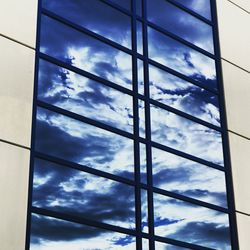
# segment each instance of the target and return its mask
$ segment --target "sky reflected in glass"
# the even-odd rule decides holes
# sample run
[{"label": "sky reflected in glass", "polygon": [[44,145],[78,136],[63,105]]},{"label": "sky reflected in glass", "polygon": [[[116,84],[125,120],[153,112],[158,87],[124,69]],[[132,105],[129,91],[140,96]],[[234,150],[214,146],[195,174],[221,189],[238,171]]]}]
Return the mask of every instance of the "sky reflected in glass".
[{"label": "sky reflected in glass", "polygon": [[61,158],[65,160],[70,161],[93,168],[132,179],[134,178],[134,164],[133,141],[124,137],[112,133],[67,117],[41,108],[37,109],[36,142],[35,149],[40,152]]},{"label": "sky reflected in glass", "polygon": [[41,30],[40,51],[46,54],[56,58],[64,62],[94,74],[98,76],[130,89],[132,88],[131,84],[132,80],[132,63],[131,56],[123,52],[101,42],[89,36],[75,30],[46,16],[42,16],[41,21]]},{"label": "sky reflected in glass", "polygon": [[216,70],[215,65],[215,61],[208,57],[165,35],[151,28],[148,28],[148,40],[149,58],[168,67],[177,71],[191,78],[212,89],[217,89]]},{"label": "sky reflected in glass", "polygon": [[79,25],[103,36],[126,47],[131,48],[131,26],[130,17],[117,10],[102,2],[98,0],[77,1],[65,0],[43,0],[43,7],[71,21]]},{"label": "sky reflected in glass", "polygon": [[218,249],[227,250],[231,249],[230,244],[229,222],[228,215],[220,212],[175,199],[158,194],[154,194],[154,211],[155,233],[160,236],[174,239],[211,248]]},{"label": "sky reflected in glass", "polygon": [[39,68],[38,95],[38,99],[43,101],[73,112],[104,123],[131,133],[133,132],[133,108],[132,97],[123,93],[80,75],[66,69],[40,59]]},{"label": "sky reflected in glass", "polygon": [[202,16],[210,20],[211,20],[211,11],[210,0],[174,0],[177,2],[183,5],[193,11],[196,12]]},{"label": "sky reflected in glass", "polygon": [[159,188],[176,193],[223,207],[227,207],[226,185],[225,180],[225,172],[217,170],[189,160],[161,150],[152,147],[153,180],[153,185],[158,188]]},{"label": "sky reflected in glass", "polygon": [[110,231],[103,229],[97,228],[90,226],[78,224],[57,219],[34,214],[32,215],[31,230],[31,237],[30,250],[95,250],[99,249],[106,250],[136,250],[136,244],[135,237],[128,235]]},{"label": "sky reflected in glass", "polygon": [[186,40],[211,53],[214,53],[212,27],[184,11],[178,8],[164,0],[156,0],[152,1],[147,1],[148,7],[147,5],[148,13],[148,20],[175,34]]},{"label": "sky reflected in glass", "polygon": [[184,152],[195,156],[219,165],[223,166],[223,156],[222,141],[221,134],[214,130],[199,124],[153,105],[151,105],[151,124],[152,140],[156,142],[164,145]]},{"label": "sky reflected in glass", "polygon": [[134,188],[124,184],[91,174],[81,171],[72,169],[46,161],[36,159],[35,164],[34,173],[33,188],[32,205],[36,207],[43,208],[83,218],[89,219],[127,228],[135,229],[135,211]]},{"label": "sky reflected in glass", "polygon": [[219,104],[218,97],[210,92],[203,89],[169,73],[154,66],[150,65],[149,66],[150,95],[150,97],[153,99],[167,105],[175,108],[179,110],[187,113],[191,115],[220,127],[220,121]]}]

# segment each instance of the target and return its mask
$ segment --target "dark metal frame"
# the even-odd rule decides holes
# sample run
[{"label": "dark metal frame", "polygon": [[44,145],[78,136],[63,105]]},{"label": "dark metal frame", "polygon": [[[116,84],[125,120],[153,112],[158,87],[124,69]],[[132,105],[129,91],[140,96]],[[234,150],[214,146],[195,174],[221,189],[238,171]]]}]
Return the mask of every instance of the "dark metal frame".
[{"label": "dark metal frame", "polygon": [[[215,54],[210,53],[158,26],[148,21],[147,20],[146,0],[142,0],[142,16],[136,15],[136,0],[131,0],[131,12],[108,0],[99,0],[125,14],[131,18],[132,44],[132,50],[129,49],[95,33],[77,25],[49,11],[42,8],[41,4],[42,0],[38,0],[37,38],[36,47],[35,81],[34,90],[31,153],[30,167],[29,190],[26,242],[26,249],[29,250],[30,237],[31,215],[32,212],[39,214],[82,224],[84,224],[135,236],[138,250],[142,250],[142,237],[149,240],[150,250],[155,250],[154,242],[157,241],[191,249],[204,250],[209,248],[196,245],[172,239],[156,236],[154,234],[154,226],[153,193],[157,193],[226,213],[229,215],[230,222],[231,242],[233,250],[239,250],[238,244],[234,198],[230,160],[223,86],[222,83],[222,74],[218,33],[218,27],[215,0],[211,0],[212,21],[208,20],[191,10],[173,0],[165,0],[211,26],[213,31]],[[63,165],[68,167],[100,176],[124,183],[135,187],[136,229],[132,230],[99,222],[73,216],[40,208],[32,207],[32,192],[34,165],[34,158],[39,158]],[[38,106],[64,115],[126,137],[134,140],[134,165],[135,181],[131,180],[111,174],[54,157],[35,151],[36,113]],[[101,83],[129,95],[133,98],[133,119],[134,129],[132,134],[88,118],[37,100],[38,71],[40,58],[45,60]],[[132,90],[130,90],[59,60],[39,52],[41,17],[42,14],[50,17],[63,23],[72,28],[97,39],[132,56]],[[152,176],[152,167],[151,150],[152,146],[219,170],[225,172],[226,177],[228,209],[211,204],[181,195],[153,187]],[[225,168],[199,158],[151,141],[150,105],[152,104],[212,129],[222,133]],[[149,82],[148,65],[153,65],[183,79],[211,92],[219,97],[221,120],[221,127],[216,126],[178,110],[169,106],[150,99],[149,90]],[[218,85],[218,91],[202,84],[174,70],[152,60],[148,58],[147,43],[147,26],[148,26],[215,60]],[[141,190],[147,190],[148,198],[148,219],[149,233],[142,232],[141,217]],[[140,143],[144,143],[146,147],[147,165],[147,184],[140,183]],[[145,122],[146,134],[145,138],[140,137],[139,132],[139,121],[138,104],[139,100],[143,100],[145,104]],[[138,94],[137,59],[143,60],[144,70],[144,95]],[[136,32],[138,20],[142,23],[143,39],[143,55],[137,54],[137,37]]]}]

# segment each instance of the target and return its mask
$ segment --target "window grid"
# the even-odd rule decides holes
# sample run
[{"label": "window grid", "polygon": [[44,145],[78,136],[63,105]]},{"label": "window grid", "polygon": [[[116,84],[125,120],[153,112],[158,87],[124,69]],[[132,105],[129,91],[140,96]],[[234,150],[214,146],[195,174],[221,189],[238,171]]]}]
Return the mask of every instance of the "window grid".
[{"label": "window grid", "polygon": [[[165,0],[192,15],[213,27],[213,33],[215,49],[215,56],[210,53],[147,21],[146,0],[142,0],[143,13],[142,17],[136,16],[136,3],[132,0],[132,13],[126,10],[108,0],[100,0],[131,17],[132,41],[132,51],[120,45],[75,24],[72,24],[68,21],[41,7],[41,1],[39,1],[38,16],[38,24],[36,54],[36,69],[34,97],[32,137],[31,160],[31,167],[29,185],[29,199],[26,247],[29,250],[31,213],[34,213],[70,221],[107,229],[136,236],[137,245],[137,249],[142,249],[142,237],[149,239],[150,249],[154,250],[154,241],[167,243],[182,247],[187,247],[193,249],[211,249],[206,247],[198,246],[193,244],[154,235],[153,193],[158,193],[220,211],[229,214],[230,222],[231,239],[233,249],[237,249],[236,225],[235,219],[231,176],[230,165],[230,161],[228,153],[228,140],[226,130],[226,126],[223,90],[221,86],[222,82],[218,38],[215,1],[211,0],[212,18],[212,22],[173,0]],[[136,229],[135,231],[99,222],[71,216],[61,213],[53,212],[46,209],[32,207],[32,199],[33,167],[35,158],[45,159],[69,167],[121,182],[135,187]],[[41,153],[34,150],[36,122],[36,107],[42,107],[74,119],[85,122],[123,136],[134,140],[135,181],[130,180],[95,169],[84,166]],[[133,97],[134,130],[132,134],[91,119],[54,106],[44,102],[37,100],[37,89],[39,62],[39,58],[43,59],[73,71],[81,75],[86,76],[108,86],[128,94]],[[42,14],[48,16],[89,35],[118,49],[132,55],[133,85],[133,90],[129,90],[125,88],[88,72],[84,71],[62,61],[39,52],[40,30],[40,22]],[[152,178],[152,159],[151,148],[152,146],[192,160],[213,168],[217,169],[226,173],[228,203],[228,209],[221,207],[157,188],[153,187]],[[151,141],[150,116],[150,103],[174,113],[222,133],[225,168],[219,166],[210,162],[168,147],[155,142]],[[166,105],[150,99],[149,92],[149,86],[148,65],[153,65],[211,92],[219,96],[220,101],[221,123],[221,128],[211,124],[193,116]],[[147,44],[147,27],[151,27],[171,37],[209,57],[215,59],[216,63],[216,69],[218,80],[218,91],[209,88],[178,72],[148,58]],[[140,191],[143,187],[148,193],[149,219],[149,234],[141,232],[141,212]],[[145,143],[147,151],[147,185],[140,183],[140,156],[139,143]],[[139,126],[138,99],[145,101],[146,135],[146,139],[139,137]],[[141,59],[144,64],[144,78],[145,96],[138,93],[137,67],[137,59]],[[143,25],[143,55],[136,53],[136,21],[141,21]]]}]

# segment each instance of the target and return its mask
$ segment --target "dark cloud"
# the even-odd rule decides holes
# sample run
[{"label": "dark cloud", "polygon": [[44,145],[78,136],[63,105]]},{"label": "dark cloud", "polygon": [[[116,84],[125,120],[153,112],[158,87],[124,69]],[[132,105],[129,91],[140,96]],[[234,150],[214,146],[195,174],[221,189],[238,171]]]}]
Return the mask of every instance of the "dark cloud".
[{"label": "dark cloud", "polygon": [[[105,171],[109,170],[112,173],[116,174],[110,165],[114,158],[121,153],[121,150],[125,150],[124,145],[128,143],[132,147],[132,141],[123,137],[107,132],[84,123],[82,123],[72,119],[64,117],[67,121],[76,123],[74,125],[79,124],[85,137],[79,137],[73,136],[68,133],[61,127],[51,124],[51,118],[63,117],[55,113],[39,108],[38,111],[38,115],[43,114],[47,117],[47,121],[37,120],[36,131],[36,150],[45,153],[73,162],[82,164]],[[132,178],[133,164],[129,166],[123,167],[122,164],[133,163],[133,158],[127,158],[128,162],[123,162],[120,166],[116,166],[116,172],[119,168],[119,174],[127,178]],[[129,150],[128,155],[133,155],[133,152]]]},{"label": "dark cloud", "polygon": [[[111,219],[115,225],[121,225],[121,223],[134,224],[134,220],[135,216],[134,212],[135,208],[134,199],[134,188],[124,184],[109,180],[109,185],[106,185],[107,180],[105,178],[99,177],[86,173],[60,166],[44,161],[36,160],[35,167],[35,180],[43,179],[46,177],[50,177],[45,183],[36,185],[33,188],[33,206],[40,207],[60,212],[68,213],[72,215],[109,223]],[[93,187],[90,189],[86,188],[89,185]],[[100,190],[100,183],[104,184]],[[59,204],[55,203],[58,200]]]},{"label": "dark cloud", "polygon": [[230,240],[229,227],[224,225],[216,224],[218,223],[196,222],[191,222],[189,223],[188,223],[183,227],[175,233],[173,234],[168,235],[168,237],[181,240],[185,239],[185,241],[195,244],[213,248],[217,249],[226,250],[230,245]]},{"label": "dark cloud", "polygon": [[31,231],[31,243],[36,244],[40,244],[42,240],[57,241],[68,241],[80,239],[86,239],[99,236],[104,232],[104,230],[96,228],[78,224],[65,221],[49,218],[42,216],[34,215],[32,216]]}]

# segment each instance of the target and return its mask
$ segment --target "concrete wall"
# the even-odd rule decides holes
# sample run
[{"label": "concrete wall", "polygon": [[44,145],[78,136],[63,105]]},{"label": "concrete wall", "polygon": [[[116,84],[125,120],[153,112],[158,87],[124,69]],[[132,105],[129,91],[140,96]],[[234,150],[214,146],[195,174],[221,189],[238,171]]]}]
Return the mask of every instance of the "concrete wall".
[{"label": "concrete wall", "polygon": [[224,85],[227,117],[230,143],[230,147],[231,157],[236,208],[240,250],[250,250],[250,240],[249,236],[250,228],[250,153],[250,28],[250,1],[246,0],[217,0],[217,5],[219,28],[219,32]]},{"label": "concrete wall", "polygon": [[26,217],[27,211],[28,187],[31,131],[34,76],[35,49],[36,31],[37,7],[37,1],[31,0],[22,0],[24,1],[11,0],[7,1],[1,1],[0,16],[0,52],[1,56],[0,67],[0,154],[1,163],[0,172],[0,191],[1,201],[0,212],[1,216],[0,231],[0,249],[9,250],[25,250]]}]

